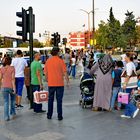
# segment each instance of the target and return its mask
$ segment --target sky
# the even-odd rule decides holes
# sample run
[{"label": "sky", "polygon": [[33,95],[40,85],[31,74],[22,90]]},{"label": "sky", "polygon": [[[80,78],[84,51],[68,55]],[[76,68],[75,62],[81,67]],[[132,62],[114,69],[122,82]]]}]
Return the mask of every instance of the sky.
[{"label": "sky", "polygon": [[[93,0],[0,0],[0,32],[1,35],[4,35],[16,37],[16,32],[19,28],[16,25],[16,21],[20,20],[18,19],[20,18],[16,17],[16,12],[20,12],[22,7],[26,9],[31,6],[33,7],[33,11],[35,15],[35,35],[34,33],[35,38],[39,38],[39,33],[43,34],[45,31],[49,31],[51,33],[55,32],[59,32],[62,36],[67,36],[68,32],[83,31],[88,29],[88,15],[79,9],[83,9],[87,11],[91,11],[92,9],[92,4]],[[140,9],[139,11],[140,0],[94,0],[95,2],[95,25],[96,29],[98,28],[98,24],[99,24],[101,20],[106,21],[108,20],[110,7],[113,7],[114,14],[116,19],[119,19],[122,24],[125,18],[125,14],[127,10],[132,11],[133,11],[136,17],[140,16]],[[90,17],[91,25],[91,29],[92,27],[92,14]],[[87,26],[83,27],[84,23]]]}]

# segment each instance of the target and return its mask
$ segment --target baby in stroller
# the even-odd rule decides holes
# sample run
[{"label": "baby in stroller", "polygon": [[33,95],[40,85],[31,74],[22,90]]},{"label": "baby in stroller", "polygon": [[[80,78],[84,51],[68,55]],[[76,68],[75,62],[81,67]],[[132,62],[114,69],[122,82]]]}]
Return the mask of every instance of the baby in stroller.
[{"label": "baby in stroller", "polygon": [[87,73],[84,73],[81,77],[80,87],[81,93],[81,98],[79,102],[81,106],[82,104],[82,108],[86,108],[88,106],[86,105],[91,105],[91,107],[93,103],[94,91],[94,87],[95,83],[94,82],[94,78]]}]

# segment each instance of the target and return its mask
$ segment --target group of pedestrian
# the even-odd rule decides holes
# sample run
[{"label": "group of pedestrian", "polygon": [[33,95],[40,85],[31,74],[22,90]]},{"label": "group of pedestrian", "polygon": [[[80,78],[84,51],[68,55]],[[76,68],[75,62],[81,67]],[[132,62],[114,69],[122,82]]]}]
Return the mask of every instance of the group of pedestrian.
[{"label": "group of pedestrian", "polygon": [[[4,57],[3,61],[3,65],[1,69],[0,70],[0,84],[1,89],[4,99],[4,119],[5,121],[9,121],[11,119],[15,118],[16,114],[16,109],[23,108],[23,105],[21,105],[22,93],[23,88],[24,84],[24,82],[27,90],[27,97],[30,102],[30,108],[31,110],[32,108],[35,113],[42,113],[46,112],[46,111],[42,109],[42,103],[38,104],[34,102],[34,94],[32,94],[36,91],[39,91],[44,89],[43,80],[43,76],[44,74],[48,83],[49,96],[48,103],[48,109],[47,118],[51,120],[53,113],[53,105],[55,93],[56,93],[57,104],[58,120],[63,120],[63,116],[62,105],[64,90],[64,76],[68,86],[69,80],[69,76],[68,78],[67,69],[64,60],[59,57],[59,49],[58,47],[54,47],[51,52],[51,56],[46,62],[44,68],[44,72],[40,61],[41,57],[40,53],[35,53],[34,55],[34,59],[31,65],[27,64],[26,60],[22,58],[22,51],[18,50],[15,58],[11,59],[11,57],[7,56]],[[9,103],[10,105],[10,112],[9,109]],[[31,73],[31,77],[30,76]]]},{"label": "group of pedestrian", "polygon": [[[134,99],[136,95],[140,94],[140,75],[136,73],[136,69],[137,65],[133,61],[135,57],[133,53],[125,53],[123,61],[118,61],[114,62],[112,58],[109,54],[104,54],[99,58],[95,61],[93,52],[91,51],[84,52],[83,50],[77,51],[71,51],[67,48],[64,59],[58,55],[60,50],[58,47],[54,47],[51,52],[51,57],[45,62],[44,71],[40,62],[41,57],[40,53],[35,53],[33,62],[31,64],[27,63],[25,59],[22,58],[22,51],[18,50],[15,58],[11,59],[9,56],[5,56],[2,61],[3,66],[0,70],[0,85],[4,100],[4,120],[8,121],[16,116],[16,112],[15,108],[23,108],[23,105],[21,103],[23,86],[25,84],[27,91],[27,97],[30,102],[30,109],[37,113],[42,113],[47,112],[42,109],[42,104],[38,104],[34,102],[34,97],[33,93],[44,89],[43,78],[44,74],[48,85],[49,98],[48,99],[48,107],[47,118],[52,119],[53,114],[54,98],[56,93],[58,120],[63,120],[63,111],[62,106],[64,91],[64,80],[66,80],[66,84],[69,85],[69,76],[72,71],[72,76],[75,80],[76,72],[76,64],[77,66],[77,73],[79,70],[81,74],[84,73],[84,65],[88,67],[91,75],[96,75],[96,80],[94,92],[93,110],[96,111],[102,110],[113,111],[115,108],[120,111],[123,105],[117,99],[119,92],[125,92],[129,94],[129,101],[127,105],[125,105],[125,113],[120,117],[127,118],[135,117],[138,113],[139,109],[135,100]],[[135,77],[138,76],[138,80],[133,78],[131,77]],[[10,105],[10,112],[9,109],[9,103]],[[10,97],[10,102],[8,101]]]},{"label": "group of pedestrian", "polygon": [[[125,62],[125,67],[124,64],[123,66],[124,62],[120,61],[114,62],[110,55],[107,54],[105,55],[96,62],[91,69],[90,73],[91,75],[96,74],[96,81],[94,93],[93,110],[94,111],[104,110],[109,111],[113,111],[115,108],[115,106],[117,110],[121,110],[122,106],[125,106],[125,110],[123,115],[120,116],[123,118],[134,118],[137,114],[139,110],[139,107],[137,107],[136,100],[134,105],[134,98],[131,97],[134,97],[137,93],[137,95],[140,94],[140,77],[139,73],[136,72],[136,66],[134,62],[133,62],[135,54],[130,52],[128,53],[126,53],[124,57]],[[129,99],[128,104],[124,105],[123,105],[119,102],[118,101],[118,96],[119,92],[123,92],[129,94]]]},{"label": "group of pedestrian", "polygon": [[[16,113],[15,108],[23,108],[22,104],[21,106],[22,92],[24,84],[24,70],[27,65],[27,63],[22,57],[22,51],[20,50],[18,50],[15,58],[11,59],[11,57],[7,56],[4,57],[2,63],[3,63],[3,67],[0,70],[0,83],[1,91],[3,95],[4,101],[4,118],[7,122],[8,121],[10,120],[10,116],[11,114],[11,118],[15,118]],[[9,102],[10,104],[10,113],[9,112]],[[11,104],[9,101],[9,97],[11,102]]]}]

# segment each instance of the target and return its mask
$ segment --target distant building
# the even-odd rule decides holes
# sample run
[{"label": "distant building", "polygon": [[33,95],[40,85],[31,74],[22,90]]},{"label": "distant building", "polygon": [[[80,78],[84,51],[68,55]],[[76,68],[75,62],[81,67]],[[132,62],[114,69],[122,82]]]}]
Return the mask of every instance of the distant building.
[{"label": "distant building", "polygon": [[69,43],[72,48],[77,48],[75,49],[80,48],[84,48],[85,46],[85,33],[83,32],[72,32],[70,33],[69,34]]},{"label": "distant building", "polygon": [[[69,33],[69,43],[72,48],[83,48],[88,46],[89,44],[89,39],[88,35],[89,37],[88,31],[84,31],[86,32],[73,32]],[[90,40],[92,37],[92,31],[90,34]]]},{"label": "distant building", "polygon": [[[22,39],[16,38],[15,37],[8,37],[8,36],[4,36],[3,39],[4,40],[4,45],[5,47],[11,47],[12,48],[18,47],[21,43],[23,43]],[[9,43],[8,43],[9,42]],[[7,43],[8,43],[8,44]]]}]

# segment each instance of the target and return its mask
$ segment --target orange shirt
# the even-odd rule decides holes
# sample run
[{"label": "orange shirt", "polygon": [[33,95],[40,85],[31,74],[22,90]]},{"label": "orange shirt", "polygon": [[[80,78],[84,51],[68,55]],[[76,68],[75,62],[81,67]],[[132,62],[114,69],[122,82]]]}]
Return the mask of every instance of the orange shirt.
[{"label": "orange shirt", "polygon": [[64,86],[64,73],[65,73],[67,72],[65,63],[64,62],[64,61],[57,56],[54,56],[50,58],[46,61],[44,69],[44,72],[47,77],[46,77],[48,81],[48,86],[53,87]]}]

